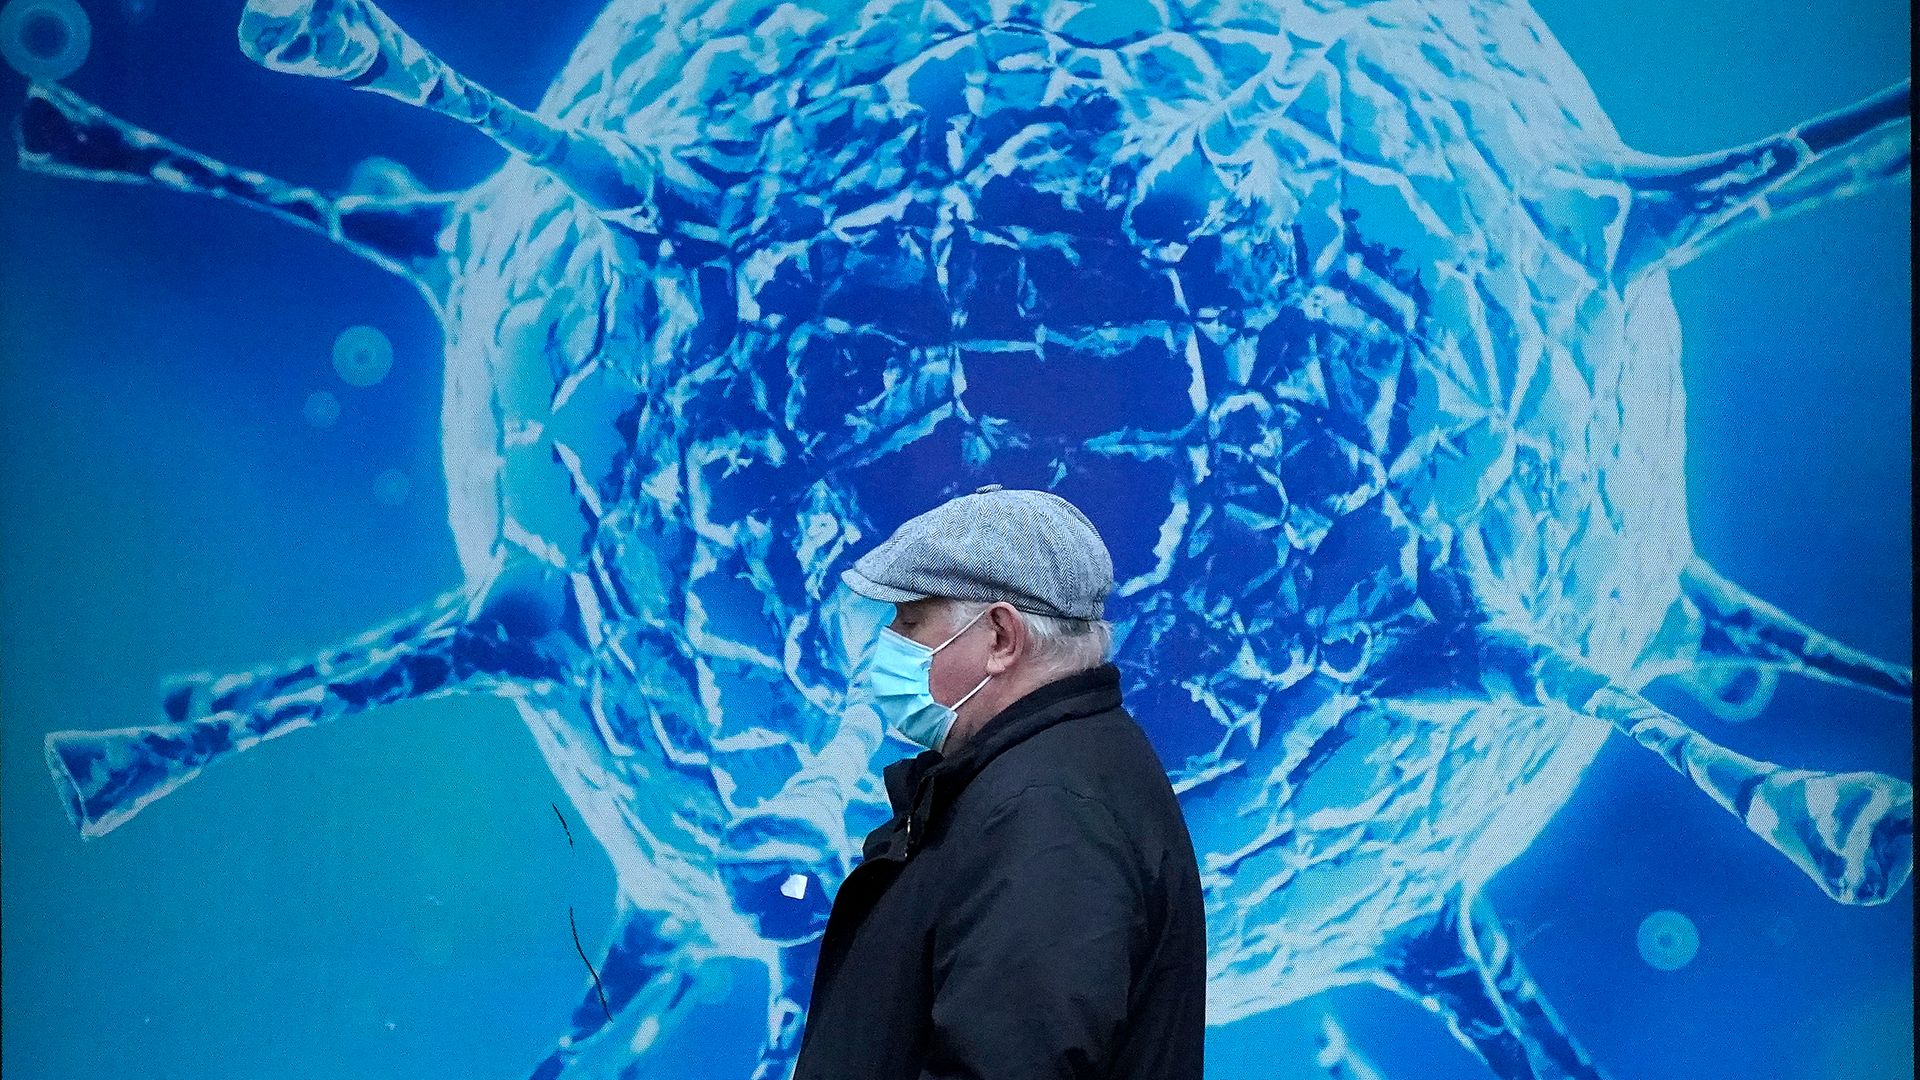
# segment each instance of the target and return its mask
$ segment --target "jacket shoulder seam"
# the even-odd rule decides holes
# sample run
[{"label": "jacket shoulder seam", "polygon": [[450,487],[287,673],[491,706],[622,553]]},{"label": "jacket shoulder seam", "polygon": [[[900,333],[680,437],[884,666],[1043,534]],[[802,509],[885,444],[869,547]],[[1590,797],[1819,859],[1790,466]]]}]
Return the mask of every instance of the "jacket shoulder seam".
[{"label": "jacket shoulder seam", "polygon": [[1100,799],[1067,785],[1055,782],[1043,781],[1025,785],[997,801],[985,813],[981,826],[986,827],[994,821],[1014,802],[1031,792],[1045,789],[1059,791],[1098,808],[1111,824],[1117,827],[1121,824],[1111,808]]}]

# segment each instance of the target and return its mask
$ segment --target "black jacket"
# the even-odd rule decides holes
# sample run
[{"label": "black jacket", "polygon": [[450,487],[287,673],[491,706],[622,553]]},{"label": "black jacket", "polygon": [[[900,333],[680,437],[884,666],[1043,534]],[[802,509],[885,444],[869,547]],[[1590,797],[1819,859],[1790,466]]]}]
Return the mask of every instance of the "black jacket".
[{"label": "black jacket", "polygon": [[795,1080],[1078,1080],[1201,1080],[1206,958],[1203,902],[1192,843],[1165,770],[1140,727],[1122,707],[1118,670],[1108,664],[1048,683],[1004,708],[949,760],[932,751],[894,763],[883,774],[896,817],[872,833],[835,899],[822,942]]}]

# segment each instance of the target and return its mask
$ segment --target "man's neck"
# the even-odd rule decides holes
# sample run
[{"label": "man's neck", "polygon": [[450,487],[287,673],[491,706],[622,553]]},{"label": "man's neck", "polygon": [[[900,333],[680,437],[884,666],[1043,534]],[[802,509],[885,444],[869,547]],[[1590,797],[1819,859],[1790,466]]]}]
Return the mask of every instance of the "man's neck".
[{"label": "man's neck", "polygon": [[952,757],[961,751],[976,734],[1010,705],[1039,688],[1066,676],[1069,672],[1059,668],[1049,667],[1006,672],[991,681],[956,711],[956,719],[940,749],[942,757]]}]

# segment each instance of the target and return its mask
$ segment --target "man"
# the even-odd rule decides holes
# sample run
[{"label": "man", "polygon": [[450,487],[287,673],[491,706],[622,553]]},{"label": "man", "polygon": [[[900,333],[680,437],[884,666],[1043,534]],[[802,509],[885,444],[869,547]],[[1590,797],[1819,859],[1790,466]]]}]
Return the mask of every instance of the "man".
[{"label": "man", "polygon": [[1043,1078],[1201,1080],[1206,961],[1203,905],[1192,843],[1163,766],[1123,703],[1102,606],[1114,583],[1111,557],[1089,519],[1057,495],[988,486],[914,518],[842,575],[852,590],[897,606],[876,647],[869,679],[873,704],[896,731],[929,749],[883,771],[895,817],[866,838],[863,857],[838,892],[825,930],[795,1080],[1039,1080]]}]

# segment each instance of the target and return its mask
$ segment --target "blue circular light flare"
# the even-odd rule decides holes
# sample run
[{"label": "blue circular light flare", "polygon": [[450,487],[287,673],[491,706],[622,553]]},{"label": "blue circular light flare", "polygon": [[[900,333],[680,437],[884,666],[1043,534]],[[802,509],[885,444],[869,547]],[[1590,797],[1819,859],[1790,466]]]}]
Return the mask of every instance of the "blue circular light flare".
[{"label": "blue circular light flare", "polygon": [[364,388],[378,384],[390,372],[393,362],[393,347],[386,335],[375,327],[357,324],[342,331],[335,340],[332,351],[333,366],[341,379],[351,385]]},{"label": "blue circular light flare", "polygon": [[1697,955],[1700,943],[1698,931],[1694,923],[1686,915],[1670,910],[1660,910],[1650,914],[1641,922],[1637,935],[1637,943],[1640,954],[1647,964],[1661,971],[1674,971],[1686,967]]},{"label": "blue circular light flare", "polygon": [[405,503],[411,492],[411,481],[405,472],[397,469],[389,469],[382,472],[375,478],[373,492],[375,500],[384,505],[397,507]]},{"label": "blue circular light flare", "polygon": [[85,62],[91,48],[91,22],[84,9],[74,0],[15,0],[0,11],[0,53],[11,67],[35,81],[52,82],[67,78]]},{"label": "blue circular light flare", "polygon": [[303,406],[303,416],[311,427],[322,429],[332,427],[338,420],[341,414],[341,405],[337,396],[327,390],[316,390],[309,394]]}]

